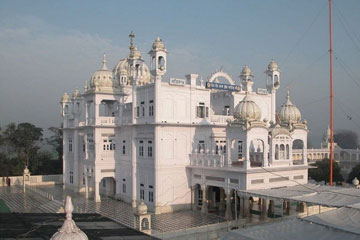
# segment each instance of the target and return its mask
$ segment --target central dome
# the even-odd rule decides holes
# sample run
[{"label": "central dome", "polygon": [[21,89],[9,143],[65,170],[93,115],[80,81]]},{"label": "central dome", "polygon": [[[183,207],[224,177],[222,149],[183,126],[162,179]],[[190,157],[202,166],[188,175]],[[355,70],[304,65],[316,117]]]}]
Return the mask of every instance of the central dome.
[{"label": "central dome", "polygon": [[[119,83],[121,85],[130,85],[130,72],[128,58],[124,58],[126,59],[121,59],[118,64],[114,67],[113,72],[114,75],[117,83]],[[151,75],[150,76],[150,71],[147,65],[144,62],[142,69],[142,79],[141,83],[144,84],[150,83]],[[141,53],[140,56],[141,58]]]},{"label": "central dome", "polygon": [[260,120],[261,116],[261,111],[258,105],[252,100],[248,94],[247,93],[243,100],[239,102],[239,104],[235,107],[234,114],[234,118],[244,121],[251,121]]}]

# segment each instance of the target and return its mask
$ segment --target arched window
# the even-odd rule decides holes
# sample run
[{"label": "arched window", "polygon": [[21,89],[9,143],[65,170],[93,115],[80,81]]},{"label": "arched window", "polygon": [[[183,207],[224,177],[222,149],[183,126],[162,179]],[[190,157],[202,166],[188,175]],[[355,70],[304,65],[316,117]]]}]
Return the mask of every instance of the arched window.
[{"label": "arched window", "polygon": [[160,70],[164,70],[165,68],[165,61],[164,57],[160,56],[158,59],[158,67]]},{"label": "arched window", "polygon": [[275,146],[275,160],[278,160],[279,158],[279,147],[277,143]]},{"label": "arched window", "polygon": [[280,154],[280,159],[285,159],[285,148],[284,144],[281,144],[280,147],[280,151],[279,154],[280,152],[279,156]]}]

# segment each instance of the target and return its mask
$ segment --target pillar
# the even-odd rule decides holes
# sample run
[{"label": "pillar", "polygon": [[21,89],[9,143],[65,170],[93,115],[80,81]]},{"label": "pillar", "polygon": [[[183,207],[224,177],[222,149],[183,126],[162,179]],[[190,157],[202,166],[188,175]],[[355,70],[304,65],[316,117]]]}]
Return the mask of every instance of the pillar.
[{"label": "pillar", "polygon": [[220,188],[220,198],[219,211],[221,211],[225,210],[225,200],[224,202],[225,198],[224,193],[224,189],[222,188]]},{"label": "pillar", "polygon": [[242,217],[248,217],[250,216],[249,207],[249,201],[248,197],[241,197],[241,207]]},{"label": "pillar", "polygon": [[264,220],[266,220],[268,216],[268,208],[269,200],[267,199],[262,198],[261,201],[261,218]]},{"label": "pillar", "polygon": [[274,200],[270,200],[269,202],[268,215],[269,216],[273,216],[274,214],[275,209]]},{"label": "pillar", "polygon": [[202,186],[202,203],[201,212],[202,214],[206,214],[208,213],[207,198],[207,186]]},{"label": "pillar", "polygon": [[216,190],[215,192],[214,187],[212,187],[210,192],[211,194],[211,207],[214,208],[216,207]]},{"label": "pillar", "polygon": [[191,207],[193,211],[196,211],[197,210],[196,201],[196,189],[197,189],[196,185],[194,186],[192,186],[191,189]]},{"label": "pillar", "polygon": [[99,190],[99,186],[100,182],[95,182],[95,194],[94,198],[95,202],[101,202],[100,194]]},{"label": "pillar", "polygon": [[232,219],[231,203],[231,190],[228,190],[226,194],[226,205],[225,218],[229,221],[233,220]]}]

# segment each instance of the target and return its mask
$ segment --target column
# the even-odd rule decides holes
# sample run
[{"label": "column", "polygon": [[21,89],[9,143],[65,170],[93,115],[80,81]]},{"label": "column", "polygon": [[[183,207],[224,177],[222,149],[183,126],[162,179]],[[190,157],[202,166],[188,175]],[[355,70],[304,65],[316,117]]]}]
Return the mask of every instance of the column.
[{"label": "column", "polygon": [[248,197],[241,197],[241,201],[242,217],[248,217],[250,216],[249,207],[249,202]]},{"label": "column", "polygon": [[221,211],[225,210],[225,200],[224,202],[225,198],[224,193],[224,189],[222,188],[220,188],[220,198],[219,211]]},{"label": "column", "polygon": [[196,189],[197,189],[196,185],[194,186],[192,186],[191,189],[191,208],[194,212],[195,211],[197,210],[196,201]]},{"label": "column", "polygon": [[207,198],[207,186],[202,186],[202,203],[201,212],[202,214],[206,214],[208,213]]},{"label": "column", "polygon": [[261,201],[261,218],[264,220],[266,220],[268,216],[268,207],[269,201],[268,199],[262,198]]},{"label": "column", "polygon": [[226,193],[226,207],[225,218],[229,221],[233,220],[232,219],[231,203],[231,190],[228,190]]},{"label": "column", "polygon": [[78,131],[76,130],[74,131],[73,140],[73,149],[74,153],[73,157],[74,165],[73,176],[73,180],[74,192],[78,192],[80,187],[80,172],[78,168],[79,162],[79,138]]},{"label": "column", "polygon": [[273,216],[274,214],[275,209],[274,200],[270,200],[269,202],[268,215],[269,216]]},{"label": "column", "polygon": [[95,202],[101,202],[100,194],[99,190],[99,186],[100,182],[96,182],[95,180],[95,194],[94,198]]}]

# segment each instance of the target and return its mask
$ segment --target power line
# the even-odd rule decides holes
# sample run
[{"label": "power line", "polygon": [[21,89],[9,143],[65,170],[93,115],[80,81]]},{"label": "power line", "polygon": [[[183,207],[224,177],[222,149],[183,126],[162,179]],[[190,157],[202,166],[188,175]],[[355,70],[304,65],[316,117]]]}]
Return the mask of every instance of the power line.
[{"label": "power line", "polygon": [[[326,9],[325,6],[327,6],[327,2],[326,4],[320,8],[320,9],[313,20],[300,37],[297,41],[293,47],[289,52],[285,58],[282,63],[286,63],[289,57],[294,51],[298,46],[303,39],[314,24],[324,9]],[[283,67],[283,65],[282,64],[278,65]]]},{"label": "power line", "polygon": [[356,78],[359,78],[360,79],[352,70],[348,67],[347,66],[343,60],[338,56],[334,53],[335,59],[335,60],[339,60],[338,62],[345,72],[354,83],[360,88],[360,84]]}]

